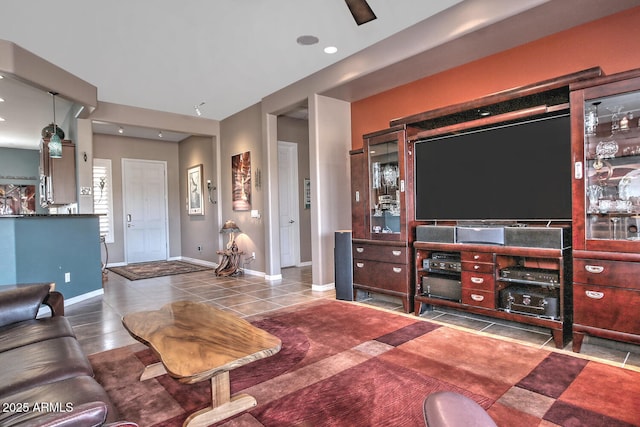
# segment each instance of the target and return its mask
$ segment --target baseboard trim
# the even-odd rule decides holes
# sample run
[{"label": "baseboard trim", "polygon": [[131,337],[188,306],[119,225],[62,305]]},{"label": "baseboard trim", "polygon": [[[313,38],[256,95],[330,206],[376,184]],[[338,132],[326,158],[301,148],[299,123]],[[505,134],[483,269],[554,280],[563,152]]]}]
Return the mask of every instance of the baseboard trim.
[{"label": "baseboard trim", "polygon": [[274,275],[266,275],[265,273],[265,280],[272,281],[282,280],[282,274]]},{"label": "baseboard trim", "polygon": [[188,262],[199,265],[215,268],[217,268],[219,264],[217,263],[212,262],[193,258],[180,256],[169,260],[176,260]]},{"label": "baseboard trim", "polygon": [[312,291],[316,291],[321,292],[330,291],[335,289],[335,283],[328,283],[330,284],[320,285],[312,284]]},{"label": "baseboard trim", "polygon": [[68,306],[81,302],[94,297],[103,295],[104,294],[104,290],[105,289],[101,288],[100,289],[93,291],[67,299],[65,299],[64,304],[65,302],[65,307]]}]

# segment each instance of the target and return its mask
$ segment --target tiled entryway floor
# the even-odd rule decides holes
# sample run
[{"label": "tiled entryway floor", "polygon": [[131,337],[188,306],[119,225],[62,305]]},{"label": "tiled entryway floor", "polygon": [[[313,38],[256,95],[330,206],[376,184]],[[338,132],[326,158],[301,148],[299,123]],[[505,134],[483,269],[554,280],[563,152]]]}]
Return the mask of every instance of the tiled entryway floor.
[{"label": "tiled entryway floor", "polygon": [[[282,280],[266,281],[263,277],[247,275],[236,277],[216,277],[212,271],[208,271],[133,281],[128,280],[114,273],[109,273],[108,280],[104,282],[104,295],[93,298],[68,306],[66,312],[85,351],[90,354],[135,343],[122,326],[121,319],[124,314],[136,311],[156,309],[172,301],[183,300],[202,301],[244,317],[276,310],[292,305],[322,299],[335,299],[335,291],[316,292],[312,290],[311,267],[282,269]],[[449,309],[437,308],[432,311],[426,311],[421,317],[441,323],[514,339],[542,347],[554,347],[549,331],[545,329],[466,313]],[[586,337],[580,354],[607,360],[617,365],[640,370],[640,346]],[[379,295],[359,293],[357,302],[403,313],[401,301]],[[571,342],[564,349],[571,351]]]}]

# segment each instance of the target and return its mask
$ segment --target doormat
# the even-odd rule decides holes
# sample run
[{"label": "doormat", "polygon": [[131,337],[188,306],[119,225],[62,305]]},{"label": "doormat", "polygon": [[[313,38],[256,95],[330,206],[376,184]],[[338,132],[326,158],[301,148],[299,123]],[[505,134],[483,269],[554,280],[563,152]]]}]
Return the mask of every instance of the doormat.
[{"label": "doormat", "polygon": [[165,276],[189,273],[202,271],[213,270],[209,267],[180,261],[158,261],[154,262],[135,263],[120,267],[110,267],[109,270],[130,280],[137,280]]}]

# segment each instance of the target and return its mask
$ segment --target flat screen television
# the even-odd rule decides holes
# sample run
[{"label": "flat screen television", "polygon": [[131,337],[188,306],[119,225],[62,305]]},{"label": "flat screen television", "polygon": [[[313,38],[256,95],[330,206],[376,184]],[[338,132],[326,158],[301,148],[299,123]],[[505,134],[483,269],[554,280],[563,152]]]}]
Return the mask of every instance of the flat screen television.
[{"label": "flat screen television", "polygon": [[416,141],[414,150],[415,168],[415,212],[417,220],[540,221],[571,220],[571,156],[570,119],[568,113],[541,118]]}]

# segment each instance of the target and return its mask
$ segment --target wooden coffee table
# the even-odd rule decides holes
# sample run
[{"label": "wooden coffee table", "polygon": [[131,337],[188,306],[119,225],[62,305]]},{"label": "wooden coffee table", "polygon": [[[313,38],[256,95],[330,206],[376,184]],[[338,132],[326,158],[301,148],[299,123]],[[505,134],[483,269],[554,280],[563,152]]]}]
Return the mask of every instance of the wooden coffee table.
[{"label": "wooden coffee table", "polygon": [[189,384],[210,379],[212,390],[212,406],[196,412],[188,417],[182,426],[204,427],[256,406],[255,398],[247,394],[230,395],[229,371],[256,360],[270,356],[278,352],[282,346],[280,339],[236,316],[203,303],[187,301],[180,301],[165,305],[160,310],[139,312],[125,315],[122,320],[124,326],[134,338],[150,347],[159,357],[161,362],[147,366],[140,377],[141,381],[167,373],[181,382]]}]

